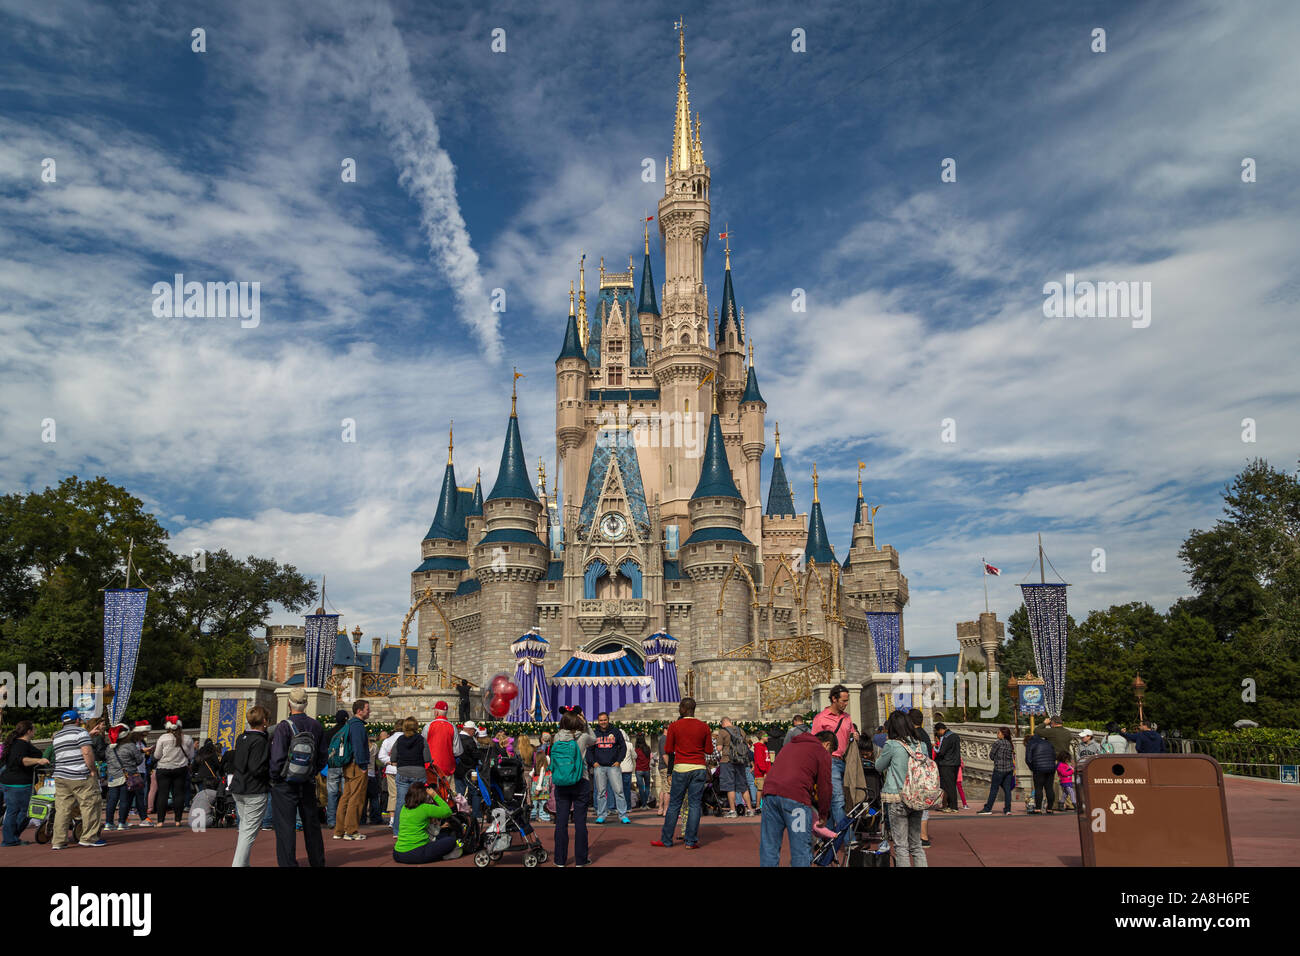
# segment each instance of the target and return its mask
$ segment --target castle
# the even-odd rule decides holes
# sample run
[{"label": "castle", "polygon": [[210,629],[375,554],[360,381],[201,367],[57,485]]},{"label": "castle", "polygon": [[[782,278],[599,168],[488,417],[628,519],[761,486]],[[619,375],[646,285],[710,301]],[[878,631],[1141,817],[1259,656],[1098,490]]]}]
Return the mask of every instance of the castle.
[{"label": "castle", "polygon": [[[710,230],[710,179],[698,113],[692,124],[682,32],[673,137],[656,218],[663,248],[663,284],[656,288],[647,225],[639,283],[632,259],[626,272],[601,271],[590,303],[581,262],[555,367],[557,483],[549,495],[543,470],[533,486],[513,400],[498,472],[490,493],[457,484],[451,445],[435,513],[410,582],[416,626],[414,674],[398,663],[395,684],[433,690],[464,678],[477,686],[516,665],[510,645],[535,626],[550,644],[549,674],[575,654],[601,655],[625,652],[629,661],[643,666],[642,638],[663,629],[677,639],[681,691],[698,698],[703,712],[755,719],[810,706],[818,683],[860,680],[878,669],[866,613],[894,612],[899,620],[909,595],[896,550],[878,545],[860,479],[850,547],[842,562],[834,555],[820,502],[816,466],[810,512],[797,514],[774,428],[775,455],[764,507],[761,468],[768,408],[762,394],[733,280],[728,238],[720,306],[711,313],[703,269]],[[675,715],[676,706],[636,703],[619,717]]]}]

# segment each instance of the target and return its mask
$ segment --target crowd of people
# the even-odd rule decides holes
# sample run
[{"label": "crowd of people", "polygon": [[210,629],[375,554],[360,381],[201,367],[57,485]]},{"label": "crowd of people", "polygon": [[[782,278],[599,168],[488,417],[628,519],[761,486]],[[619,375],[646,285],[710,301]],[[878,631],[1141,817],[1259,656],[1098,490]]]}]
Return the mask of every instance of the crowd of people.
[{"label": "crowd of people", "polygon": [[[223,754],[208,740],[200,747],[182,732],[178,717],[167,717],[163,734],[150,744],[148,723],[108,725],[102,718],[87,728],[76,711],[67,711],[47,751],[36,749],[31,721],[20,722],[5,742],[0,764],[4,800],[3,845],[23,845],[35,774],[48,772],[55,788],[51,849],[64,849],[80,820],[79,846],[105,847],[104,831],[171,825],[199,828],[227,823],[240,828],[232,866],[247,866],[260,830],[274,831],[278,865],[297,866],[297,833],[302,833],[309,866],[324,866],[324,832],[336,840],[365,841],[363,826],[387,828],[398,863],[427,863],[460,855],[458,817],[486,824],[490,809],[482,783],[506,760],[523,769],[522,811],[528,821],[554,824],[553,864],[567,866],[571,830],[574,864],[590,865],[587,817],[629,824],[633,812],[655,810],[662,819],[655,848],[699,847],[701,817],[707,812],[729,817],[761,813],[760,866],[776,866],[788,837],[792,866],[811,866],[814,835],[842,835],[846,820],[845,782],[856,762],[879,771],[885,829],[896,866],[925,866],[930,813],[966,810],[960,737],[939,720],[928,735],[921,710],[897,711],[871,737],[861,734],[849,715],[850,692],[839,684],[831,690],[828,706],[809,721],[797,714],[787,732],[763,739],[746,733],[725,716],[716,730],[695,716],[695,700],[682,699],[678,717],[653,742],[644,734],[626,735],[602,712],[591,725],[579,707],[564,710],[555,733],[490,736],[472,720],[453,725],[442,702],[426,726],[408,716],[391,732],[367,733],[370,704],[362,699],[336,714],[330,729],[306,714],[307,693],[297,688],[288,695],[289,716],[272,727],[265,707],[250,708],[247,728]],[[1024,756],[1032,778],[1029,814],[1049,814],[1074,806],[1075,771],[1102,753],[1163,753],[1165,741],[1150,721],[1135,732],[1111,723],[1104,736],[1083,729],[1077,741],[1056,716],[1024,738]],[[999,795],[1009,816],[1016,782],[1014,733],[1002,726],[990,751],[993,777],[980,815],[992,815]],[[905,792],[928,761],[935,773],[935,798],[922,805]]]}]

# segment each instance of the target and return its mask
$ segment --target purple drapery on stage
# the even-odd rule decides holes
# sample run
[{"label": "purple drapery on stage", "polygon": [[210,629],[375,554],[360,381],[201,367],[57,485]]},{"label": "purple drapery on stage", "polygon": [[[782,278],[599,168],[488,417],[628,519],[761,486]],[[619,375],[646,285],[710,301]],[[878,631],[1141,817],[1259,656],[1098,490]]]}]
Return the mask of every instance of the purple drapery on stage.
[{"label": "purple drapery on stage", "polygon": [[114,689],[114,696],[107,709],[110,727],[120,721],[124,713],[131,694],[142,633],[142,627],[148,591],[142,589],[106,589],[105,594],[104,631],[104,681]]},{"label": "purple drapery on stage", "polygon": [[510,648],[518,661],[514,679],[520,693],[514,698],[507,720],[515,722],[521,722],[551,719],[551,690],[544,671],[544,659],[549,646],[548,642],[534,629],[519,638]]},{"label": "purple drapery on stage", "polygon": [[660,703],[678,702],[681,698],[675,661],[678,645],[678,641],[666,632],[660,630],[643,640],[642,647],[645,655],[647,675],[652,678],[655,698]]},{"label": "purple drapery on stage", "polygon": [[590,719],[600,712],[614,713],[620,707],[636,703],[654,702],[654,680],[642,674],[637,663],[623,651],[605,654],[576,653],[551,679],[556,713],[564,706],[581,706],[585,715]]},{"label": "purple drapery on stage", "polygon": [[317,614],[305,616],[305,664],[304,687],[319,688],[333,674],[334,657],[338,639],[337,623],[340,615]]},{"label": "purple drapery on stage", "polygon": [[1050,716],[1060,716],[1063,699],[1066,668],[1067,628],[1066,584],[1021,584],[1021,588],[1031,629],[1031,642],[1038,676],[1043,679],[1045,703]]},{"label": "purple drapery on stage", "polygon": [[877,660],[877,673],[894,673],[898,671],[899,663],[900,628],[900,614],[896,612],[866,612],[866,618]]}]

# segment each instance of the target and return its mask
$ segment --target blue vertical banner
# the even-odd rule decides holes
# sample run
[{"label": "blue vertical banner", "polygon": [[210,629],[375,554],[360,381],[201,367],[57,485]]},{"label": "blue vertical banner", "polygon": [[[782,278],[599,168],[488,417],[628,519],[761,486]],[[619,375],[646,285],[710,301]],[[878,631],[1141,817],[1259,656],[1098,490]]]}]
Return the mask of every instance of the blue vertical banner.
[{"label": "blue vertical banner", "polygon": [[332,674],[338,632],[337,625],[340,615],[323,614],[305,615],[305,687],[320,688]]},{"label": "blue vertical banner", "polygon": [[1030,625],[1032,646],[1037,676],[1043,680],[1044,705],[1049,716],[1060,716],[1062,706],[1066,671],[1067,643],[1067,611],[1066,584],[1022,584],[1021,587]]},{"label": "blue vertical banner", "polygon": [[236,740],[243,731],[247,718],[249,702],[244,698],[210,700],[204,736],[213,740],[222,753],[234,747]]},{"label": "blue vertical banner", "polygon": [[131,589],[109,589],[105,591],[104,628],[104,679],[115,691],[107,710],[110,727],[121,720],[130,697],[137,663],[148,591],[144,588]]},{"label": "blue vertical banner", "polygon": [[899,661],[900,629],[900,614],[895,612],[866,612],[866,618],[876,655],[878,673],[894,673],[898,671]]}]

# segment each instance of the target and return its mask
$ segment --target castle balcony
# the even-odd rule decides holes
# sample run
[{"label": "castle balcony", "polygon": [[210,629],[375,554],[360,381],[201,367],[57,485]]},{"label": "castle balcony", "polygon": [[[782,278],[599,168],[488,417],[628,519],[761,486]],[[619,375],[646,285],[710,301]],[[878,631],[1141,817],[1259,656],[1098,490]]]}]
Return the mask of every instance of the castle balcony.
[{"label": "castle balcony", "polygon": [[651,601],[647,599],[608,598],[604,599],[582,599],[577,602],[577,623],[585,635],[592,637],[612,627],[619,627],[630,634],[638,634],[644,629],[650,619]]}]

